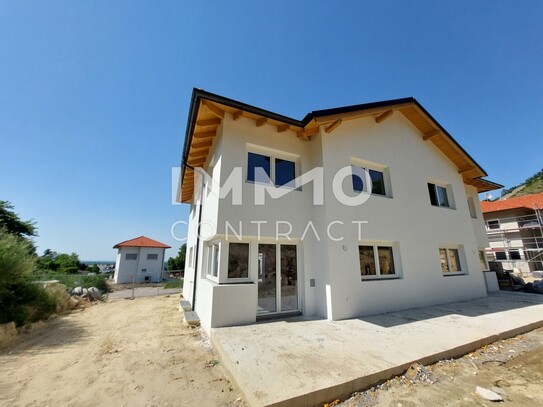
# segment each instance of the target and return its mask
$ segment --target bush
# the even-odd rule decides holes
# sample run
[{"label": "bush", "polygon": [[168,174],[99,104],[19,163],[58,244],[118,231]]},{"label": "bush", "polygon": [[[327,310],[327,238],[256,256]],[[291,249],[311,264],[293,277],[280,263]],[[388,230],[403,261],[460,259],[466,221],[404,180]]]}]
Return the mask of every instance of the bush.
[{"label": "bush", "polygon": [[55,299],[47,294],[42,287],[31,282],[31,277],[36,268],[35,256],[31,254],[31,243],[14,235],[7,233],[4,229],[0,229],[0,323],[14,321],[17,326],[43,319],[55,311],[56,305]]},{"label": "bush", "polygon": [[183,288],[183,280],[181,279],[178,279],[174,280],[170,280],[166,282],[165,282],[163,287],[164,289],[173,288]]},{"label": "bush", "polygon": [[80,286],[86,288],[95,287],[99,289],[104,293],[108,292],[109,288],[106,281],[106,277],[102,275],[95,275],[91,276],[85,275],[55,274],[48,274],[44,275],[37,276],[37,280],[57,280],[68,288],[74,288]]}]

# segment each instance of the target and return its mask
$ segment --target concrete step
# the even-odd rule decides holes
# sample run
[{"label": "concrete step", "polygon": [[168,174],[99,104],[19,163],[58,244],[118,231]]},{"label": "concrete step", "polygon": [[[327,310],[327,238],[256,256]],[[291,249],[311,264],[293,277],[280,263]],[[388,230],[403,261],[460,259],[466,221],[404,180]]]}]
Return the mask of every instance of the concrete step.
[{"label": "concrete step", "polygon": [[180,301],[179,304],[179,310],[182,311],[191,311],[192,309],[191,303],[188,301]]},{"label": "concrete step", "polygon": [[184,323],[189,325],[190,326],[199,326],[200,324],[200,319],[195,311],[185,311],[184,314]]}]

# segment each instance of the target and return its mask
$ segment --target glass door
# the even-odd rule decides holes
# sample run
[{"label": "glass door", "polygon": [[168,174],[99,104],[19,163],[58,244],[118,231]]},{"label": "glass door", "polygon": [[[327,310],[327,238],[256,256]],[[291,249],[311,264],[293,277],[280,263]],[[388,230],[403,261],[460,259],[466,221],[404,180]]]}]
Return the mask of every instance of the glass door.
[{"label": "glass door", "polygon": [[297,245],[266,244],[258,244],[258,315],[298,310],[297,257]]}]

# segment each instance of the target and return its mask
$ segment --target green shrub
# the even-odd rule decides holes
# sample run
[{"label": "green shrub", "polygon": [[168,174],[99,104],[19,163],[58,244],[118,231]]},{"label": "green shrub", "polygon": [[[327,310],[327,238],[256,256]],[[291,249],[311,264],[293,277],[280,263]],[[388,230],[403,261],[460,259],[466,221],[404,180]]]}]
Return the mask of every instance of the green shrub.
[{"label": "green shrub", "polygon": [[47,280],[57,280],[68,288],[73,288],[81,286],[81,287],[86,288],[95,287],[99,289],[104,293],[109,292],[109,288],[106,281],[106,276],[102,275],[83,275],[57,274],[48,274],[36,276],[36,280],[44,281]]},{"label": "green shrub", "polygon": [[181,279],[178,279],[174,280],[170,280],[164,283],[163,289],[164,288],[166,289],[171,288],[183,288],[183,280]]}]

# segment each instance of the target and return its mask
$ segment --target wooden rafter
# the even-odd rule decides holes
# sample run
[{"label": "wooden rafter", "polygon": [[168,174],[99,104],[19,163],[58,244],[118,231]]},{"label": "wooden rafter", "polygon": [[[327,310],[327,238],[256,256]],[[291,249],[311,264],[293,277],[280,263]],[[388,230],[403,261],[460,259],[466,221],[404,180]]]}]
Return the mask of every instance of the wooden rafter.
[{"label": "wooden rafter", "polygon": [[208,155],[209,151],[208,149],[204,149],[204,150],[192,152],[189,155],[190,158],[195,158],[199,157],[206,156]]},{"label": "wooden rafter", "polygon": [[206,106],[209,111],[216,116],[222,119],[222,117],[223,119],[225,114],[223,110],[218,107],[211,102],[207,100],[203,100],[202,102],[204,106]]},{"label": "wooden rafter", "polygon": [[207,126],[217,126],[221,124],[222,120],[219,118],[213,118],[211,119],[196,120],[198,121],[196,122],[197,126],[200,126],[204,127]]},{"label": "wooden rafter", "polygon": [[341,125],[342,121],[342,119],[337,119],[325,128],[325,132],[328,133],[330,133],[340,125]]},{"label": "wooden rafter", "polygon": [[235,121],[240,120],[243,116],[243,112],[240,110],[239,110],[233,113],[233,120]]},{"label": "wooden rafter", "polygon": [[284,132],[288,130],[289,130],[290,126],[291,125],[285,124],[277,126],[277,132],[279,133]]},{"label": "wooden rafter", "polygon": [[266,124],[268,119],[264,117],[263,118],[257,119],[256,122],[256,126],[259,127],[264,126],[262,125]]},{"label": "wooden rafter", "polygon": [[388,110],[384,112],[375,117],[375,122],[379,124],[391,116],[392,116],[393,112],[393,110]]},{"label": "wooden rafter", "polygon": [[191,145],[192,149],[197,149],[211,147],[213,141],[211,140],[205,140],[207,141],[203,141],[194,143]]},{"label": "wooden rafter", "polygon": [[426,141],[431,139],[441,134],[439,130],[435,129],[428,132],[423,135],[423,140]]},{"label": "wooden rafter", "polygon": [[373,116],[381,113],[384,111],[393,109],[394,110],[412,106],[412,103],[404,103],[391,106],[387,108],[383,108],[383,107],[368,109],[360,111],[356,111],[347,113],[340,113],[332,115],[326,116],[316,117],[312,120],[317,123],[326,123],[340,118],[345,121],[369,116]]},{"label": "wooden rafter", "polygon": [[213,131],[209,131],[196,133],[193,134],[193,138],[198,138],[198,139],[214,137],[216,135],[216,131],[214,129]]},{"label": "wooden rafter", "polygon": [[468,167],[466,168],[461,169],[457,172],[461,175],[469,172],[475,169],[474,167]]}]

